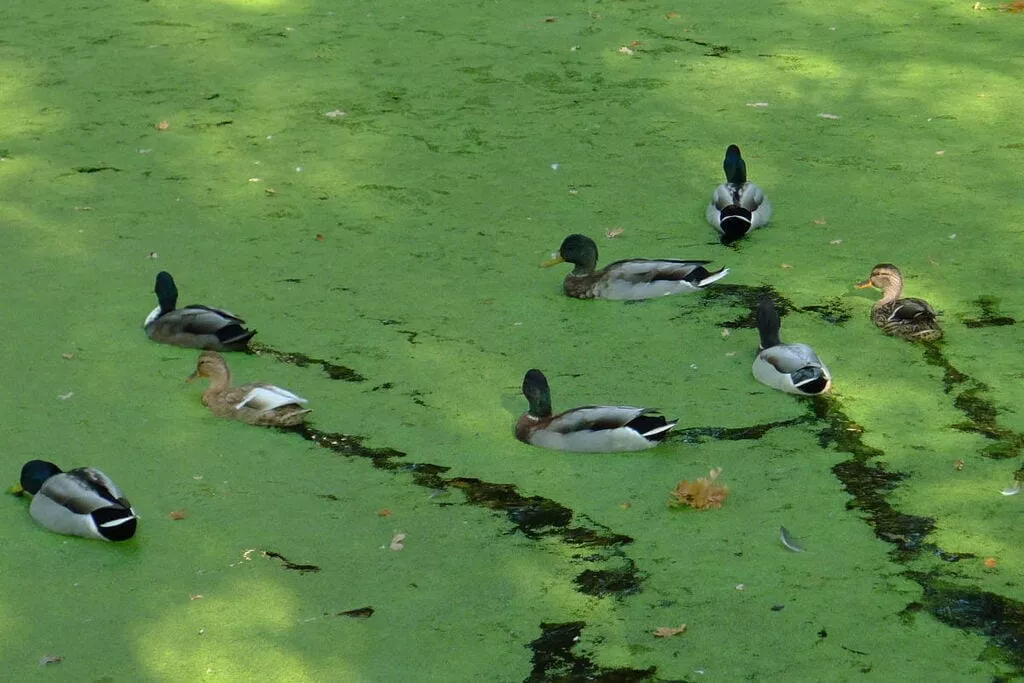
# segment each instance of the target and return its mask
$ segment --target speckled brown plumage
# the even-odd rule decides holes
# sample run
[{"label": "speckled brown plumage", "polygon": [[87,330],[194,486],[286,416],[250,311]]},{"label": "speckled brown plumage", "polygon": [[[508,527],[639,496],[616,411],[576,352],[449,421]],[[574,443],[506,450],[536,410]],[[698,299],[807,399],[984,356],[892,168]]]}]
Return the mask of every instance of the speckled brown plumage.
[{"label": "speckled brown plumage", "polygon": [[902,275],[897,267],[891,264],[879,264],[874,267],[868,280],[856,284],[857,288],[875,287],[882,290],[882,298],[872,306],[871,321],[886,334],[903,338],[913,341],[933,341],[941,338],[943,333],[937,319],[937,313],[927,302],[919,298],[901,297],[903,285]]}]

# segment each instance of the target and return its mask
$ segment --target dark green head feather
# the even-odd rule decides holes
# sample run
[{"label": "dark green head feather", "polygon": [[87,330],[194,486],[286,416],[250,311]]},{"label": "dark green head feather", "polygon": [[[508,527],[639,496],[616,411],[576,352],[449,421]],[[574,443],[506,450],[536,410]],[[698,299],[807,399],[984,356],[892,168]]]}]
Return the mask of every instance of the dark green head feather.
[{"label": "dark green head feather", "polygon": [[735,185],[743,185],[746,181],[746,167],[738,146],[731,144],[727,149],[723,165],[724,171],[728,182]]},{"label": "dark green head feather", "polygon": [[62,472],[61,469],[51,462],[39,460],[31,460],[24,465],[21,472],[20,483],[24,490],[33,495],[37,494],[46,480],[53,476]]},{"label": "dark green head feather", "polygon": [[759,302],[756,313],[757,325],[760,335],[760,343],[761,349],[767,349],[781,344],[779,332],[780,330],[780,319],[773,301],[767,297],[762,297]]},{"label": "dark green head feather", "polygon": [[158,298],[162,313],[167,314],[175,309],[178,297],[178,291],[172,276],[167,271],[161,271],[157,276],[154,291]]},{"label": "dark green head feather", "polygon": [[559,254],[563,260],[576,266],[574,272],[590,273],[595,269],[598,258],[598,249],[596,243],[590,238],[581,234],[573,234],[564,239],[559,250]]},{"label": "dark green head feather", "polygon": [[522,386],[522,391],[529,403],[529,414],[535,417],[542,418],[549,417],[552,413],[549,385],[543,373],[536,369],[530,369],[525,375]]}]

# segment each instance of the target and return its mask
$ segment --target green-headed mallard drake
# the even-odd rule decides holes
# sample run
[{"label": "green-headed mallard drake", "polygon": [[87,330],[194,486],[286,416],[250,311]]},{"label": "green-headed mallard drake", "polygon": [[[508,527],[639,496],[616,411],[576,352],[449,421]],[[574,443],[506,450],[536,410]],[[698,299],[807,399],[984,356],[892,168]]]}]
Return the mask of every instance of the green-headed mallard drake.
[{"label": "green-headed mallard drake", "polygon": [[779,315],[771,299],[764,297],[759,302],[756,313],[757,324],[760,335],[760,347],[752,368],[753,375],[757,380],[770,387],[788,393],[802,395],[816,395],[828,391],[831,385],[831,376],[828,369],[809,346],[799,343],[782,344],[779,336],[780,324]]},{"label": "green-headed mallard drake", "polygon": [[105,473],[93,468],[78,468],[65,472],[53,463],[40,460],[31,460],[22,467],[20,482],[21,489],[33,495],[29,513],[42,526],[57,533],[109,541],[120,541],[129,539],[136,533],[137,515],[116,484]]},{"label": "green-headed mallard drake", "polygon": [[215,351],[203,351],[198,358],[196,371],[186,379],[191,381],[199,377],[209,378],[209,387],[202,393],[202,402],[215,416],[232,419],[259,426],[286,427],[301,424],[310,410],[302,407],[308,401],[293,393],[274,385],[262,383],[253,383],[232,387],[230,372],[223,357]]},{"label": "green-headed mallard drake", "polygon": [[711,201],[706,210],[707,221],[718,231],[722,244],[728,244],[745,236],[749,231],[766,225],[771,218],[772,208],[763,191],[757,184],[747,181],[746,166],[737,145],[729,145],[723,164],[727,182],[720,185],[714,190]]},{"label": "green-headed mallard drake", "polygon": [[871,320],[888,335],[901,337],[913,341],[932,341],[941,338],[943,334],[936,317],[936,311],[925,301],[918,298],[901,298],[903,282],[901,273],[895,265],[884,263],[874,267],[868,280],[855,284],[856,288],[861,289],[873,286],[882,290],[882,298],[873,305],[871,311]]},{"label": "green-headed mallard drake", "polygon": [[249,341],[257,332],[245,329],[244,321],[226,310],[200,305],[190,305],[181,309],[176,309],[178,291],[171,275],[165,271],[157,274],[154,290],[160,303],[145,319],[144,328],[148,337],[157,342],[184,347],[225,351],[245,351]]},{"label": "green-headed mallard drake", "polygon": [[693,292],[703,288],[728,274],[728,268],[710,272],[703,266],[710,261],[698,260],[661,260],[633,259],[616,261],[595,272],[598,255],[597,245],[589,237],[579,234],[573,234],[564,239],[558,252],[541,266],[548,267],[565,262],[574,264],[574,269],[565,278],[563,286],[566,295],[581,299],[640,300],[680,293]]},{"label": "green-headed mallard drake", "polygon": [[549,449],[580,452],[616,452],[642,450],[655,446],[667,436],[669,431],[676,425],[676,421],[668,421],[654,410],[627,406],[586,406],[552,415],[549,385],[543,373],[535,368],[525,374],[522,390],[529,403],[529,410],[516,421],[515,438],[525,443]]}]

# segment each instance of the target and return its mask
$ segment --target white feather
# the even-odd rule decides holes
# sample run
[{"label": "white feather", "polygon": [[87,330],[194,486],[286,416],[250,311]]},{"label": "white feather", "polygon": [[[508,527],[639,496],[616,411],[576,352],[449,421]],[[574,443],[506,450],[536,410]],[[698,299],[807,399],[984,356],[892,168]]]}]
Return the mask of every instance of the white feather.
[{"label": "white feather", "polygon": [[264,385],[254,388],[247,393],[241,402],[234,406],[236,410],[245,406],[265,413],[287,405],[301,405],[307,403],[308,401],[285,389],[272,385]]}]

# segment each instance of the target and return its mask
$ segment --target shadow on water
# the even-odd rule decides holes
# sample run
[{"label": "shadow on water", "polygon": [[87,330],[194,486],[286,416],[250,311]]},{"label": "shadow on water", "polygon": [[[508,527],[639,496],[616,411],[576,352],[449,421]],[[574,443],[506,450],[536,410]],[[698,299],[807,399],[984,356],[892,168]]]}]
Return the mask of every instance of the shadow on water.
[{"label": "shadow on water", "polygon": [[[591,597],[623,599],[641,592],[646,575],[622,549],[634,541],[630,536],[618,534],[551,499],[522,494],[515,485],[489,482],[472,477],[444,477],[449,467],[407,461],[405,453],[389,448],[369,448],[360,436],[324,432],[305,425],[286,430],[342,456],[366,458],[378,469],[411,475],[413,484],[430,489],[434,498],[460,490],[464,503],[504,513],[514,530],[530,540],[554,539],[569,546],[595,550],[577,560],[600,565],[583,571],[572,580],[576,590]],[[951,564],[975,555],[946,550],[926,540],[935,527],[934,519],[899,512],[888,500],[889,493],[908,476],[888,469],[878,460],[886,453],[863,442],[863,429],[847,416],[838,400],[830,395],[803,399],[808,413],[793,419],[739,427],[695,427],[678,429],[671,438],[688,444],[708,440],[758,440],[771,430],[806,426],[817,427],[819,445],[851,456],[831,469],[850,497],[846,509],[859,512],[878,538],[893,545],[892,561],[905,565],[923,552]],[[980,589],[952,583],[941,576],[941,570],[926,572],[908,570],[904,574],[921,586],[923,598],[907,605],[902,615],[909,620],[923,610],[951,627],[968,630],[987,637],[995,655],[1024,675],[1024,604]],[[642,681],[656,679],[656,669],[602,668],[573,650],[586,623],[541,623],[541,635],[527,645],[534,652],[529,682],[560,680]],[[941,343],[922,344],[926,362],[943,370],[944,392],[954,394],[953,405],[964,413],[967,421],[951,426],[960,431],[977,433],[994,442],[981,450],[986,457],[1001,458],[1016,456],[1024,442],[1024,435],[997,425],[998,409],[986,395],[988,387],[955,368],[942,352]],[[848,308],[837,299],[799,309],[769,286],[722,285],[706,292],[709,303],[734,305],[752,311],[762,296],[771,296],[782,315],[792,312],[810,312],[833,324],[843,324],[851,317]],[[299,353],[280,351],[261,346],[252,350],[301,367],[319,364],[332,379],[364,381],[356,371]],[[282,561],[283,567],[303,573],[319,571],[317,565],[293,563],[278,553],[264,550],[265,556]],[[993,313],[994,301],[979,298],[982,314],[977,320],[993,320],[992,325],[1014,324]],[[725,323],[724,327],[756,327],[752,312]]]}]

